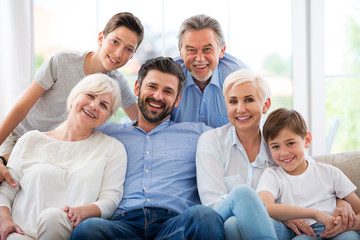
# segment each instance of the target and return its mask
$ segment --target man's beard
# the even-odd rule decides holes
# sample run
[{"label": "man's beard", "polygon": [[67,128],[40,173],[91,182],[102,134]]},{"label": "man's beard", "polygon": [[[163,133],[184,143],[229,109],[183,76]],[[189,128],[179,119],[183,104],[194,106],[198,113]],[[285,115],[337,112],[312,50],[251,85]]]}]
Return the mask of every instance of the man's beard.
[{"label": "man's beard", "polygon": [[210,69],[206,77],[205,78],[201,78],[201,79],[196,75],[194,71],[191,71],[190,73],[194,79],[200,82],[206,82],[212,77],[213,73],[214,72]]},{"label": "man's beard", "polygon": [[[161,122],[167,117],[170,115],[174,107],[175,103],[170,107],[166,107],[166,105],[164,102],[160,101],[156,101],[155,99],[151,98],[146,98],[145,100],[140,98],[139,97],[138,104],[140,111],[146,120],[152,123],[156,123]],[[165,106],[165,108],[161,111],[163,112],[152,112],[152,114],[151,115],[146,107],[149,101],[151,101],[163,106]]]}]

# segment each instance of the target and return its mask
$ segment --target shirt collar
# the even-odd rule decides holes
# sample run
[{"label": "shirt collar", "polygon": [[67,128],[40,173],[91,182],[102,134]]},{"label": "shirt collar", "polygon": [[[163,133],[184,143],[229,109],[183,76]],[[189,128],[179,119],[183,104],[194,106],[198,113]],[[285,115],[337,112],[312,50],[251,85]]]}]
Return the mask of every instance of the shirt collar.
[{"label": "shirt collar", "polygon": [[259,155],[257,157],[256,162],[257,160],[259,164],[264,164],[266,162],[270,163],[275,164],[272,158],[270,150],[268,146],[263,137],[262,130],[260,131],[261,135],[261,142]]},{"label": "shirt collar", "polygon": [[[264,139],[263,138],[262,131],[260,131],[261,137],[260,151],[252,165],[259,166],[260,166],[267,162],[274,164],[273,160],[272,159],[270,151]],[[246,154],[245,150],[239,139],[238,139],[235,127],[232,124],[231,128],[232,142],[231,144],[236,146],[239,150],[245,154]]]},{"label": "shirt collar", "polygon": [[[220,89],[221,89],[220,79],[219,76],[219,72],[218,67],[219,69],[219,63],[218,65],[215,69],[212,76],[209,84],[212,84],[216,86]],[[193,78],[191,74],[187,69],[186,72],[186,83],[185,88],[186,88],[192,85],[195,85]]]},{"label": "shirt collar", "polygon": [[231,144],[233,145],[237,145],[240,150],[239,146],[240,148],[240,145],[242,149],[243,148],[242,145],[237,136],[236,130],[234,126],[230,123],[228,124],[231,124],[231,130],[230,130],[231,132],[232,140]]},{"label": "shirt collar", "polygon": [[155,134],[163,129],[167,128],[171,123],[170,117],[167,118],[169,119],[167,119],[163,122],[153,129],[148,133],[146,132],[141,128],[137,126],[134,126],[137,121],[137,119],[136,119],[130,123],[130,127],[131,126],[134,128],[139,130],[148,135],[152,135]]}]

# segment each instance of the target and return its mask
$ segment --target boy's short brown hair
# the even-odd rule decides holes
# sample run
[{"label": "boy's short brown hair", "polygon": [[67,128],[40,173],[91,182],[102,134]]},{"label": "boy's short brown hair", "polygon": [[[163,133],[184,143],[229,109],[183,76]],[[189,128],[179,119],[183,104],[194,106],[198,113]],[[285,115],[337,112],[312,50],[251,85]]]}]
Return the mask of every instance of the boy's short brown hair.
[{"label": "boy's short brown hair", "polygon": [[104,29],[103,30],[103,34],[105,38],[106,36],[117,28],[123,26],[136,33],[138,37],[138,42],[137,47],[140,45],[143,40],[144,36],[144,29],[142,24],[140,20],[131,13],[127,12],[122,12],[115,14],[107,23]]},{"label": "boy's short brown hair", "polygon": [[283,129],[287,128],[294,133],[304,138],[307,133],[307,126],[305,121],[301,114],[294,110],[289,110],[285,108],[279,108],[269,114],[263,127],[263,135],[264,139],[267,143],[271,140],[278,136],[279,132]]}]

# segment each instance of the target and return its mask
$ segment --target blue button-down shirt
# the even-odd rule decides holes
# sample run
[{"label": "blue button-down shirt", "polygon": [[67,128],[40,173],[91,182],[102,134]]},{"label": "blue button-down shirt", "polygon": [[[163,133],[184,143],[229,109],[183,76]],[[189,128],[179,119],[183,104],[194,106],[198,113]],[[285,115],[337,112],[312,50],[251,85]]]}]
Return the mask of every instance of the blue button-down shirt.
[{"label": "blue button-down shirt", "polygon": [[243,62],[229,54],[225,53],[224,57],[219,60],[219,63],[214,72],[209,83],[205,88],[203,94],[199,87],[195,84],[191,75],[185,67],[184,62],[179,57],[174,60],[182,65],[186,78],[186,83],[180,104],[178,107],[174,108],[171,119],[176,122],[202,122],[212,127],[219,127],[229,123],[223,92],[223,84],[226,77],[231,73],[239,69],[248,68]]},{"label": "blue button-down shirt", "polygon": [[181,213],[189,207],[196,204],[200,204],[196,182],[196,169],[195,162],[196,148],[199,136],[205,131],[209,129],[205,124],[199,123],[176,123],[172,122],[168,119],[155,128],[151,132],[147,133],[140,128],[133,126],[135,122],[124,124],[109,123],[103,126],[100,130],[106,134],[114,137],[121,141],[126,148],[128,160],[126,176],[124,187],[124,194],[122,200],[113,216],[135,209],[146,207],[157,207],[166,208]]}]

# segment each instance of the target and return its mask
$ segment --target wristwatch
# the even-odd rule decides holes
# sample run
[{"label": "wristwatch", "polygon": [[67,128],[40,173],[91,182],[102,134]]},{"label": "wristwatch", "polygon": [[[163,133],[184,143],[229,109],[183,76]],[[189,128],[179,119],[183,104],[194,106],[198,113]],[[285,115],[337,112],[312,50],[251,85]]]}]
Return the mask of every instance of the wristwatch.
[{"label": "wristwatch", "polygon": [[1,156],[0,157],[2,160],[5,167],[7,165],[7,161],[6,161],[5,157]]}]

